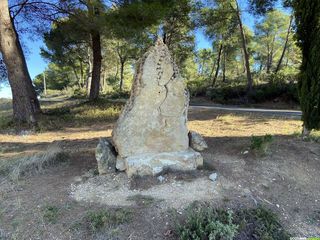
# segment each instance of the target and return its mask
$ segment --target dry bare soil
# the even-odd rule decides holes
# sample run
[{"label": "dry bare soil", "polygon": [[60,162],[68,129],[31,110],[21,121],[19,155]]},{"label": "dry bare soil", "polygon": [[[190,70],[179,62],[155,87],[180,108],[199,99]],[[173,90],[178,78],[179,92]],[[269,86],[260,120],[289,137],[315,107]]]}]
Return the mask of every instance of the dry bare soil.
[{"label": "dry bare soil", "polygon": [[[302,237],[320,236],[320,144],[313,141],[304,141],[294,133],[301,130],[301,120],[266,115],[250,114],[232,114],[221,111],[207,110],[193,110],[189,112],[189,128],[202,134],[210,147],[202,153],[206,168],[194,173],[163,173],[164,180],[160,182],[157,178],[128,180],[124,173],[111,173],[105,176],[96,176],[94,151],[100,137],[110,137],[113,125],[115,121],[114,112],[108,110],[112,118],[95,118],[105,110],[94,111],[89,107],[76,117],[66,120],[65,115],[56,117],[54,124],[46,118],[39,132],[25,131],[2,130],[0,136],[0,167],[18,159],[23,159],[51,151],[53,146],[60,148],[66,161],[58,164],[53,164],[45,169],[37,169],[36,173],[19,176],[13,179],[0,172],[0,239],[175,239],[173,212],[180,214],[193,201],[205,201],[216,207],[236,209],[262,205],[276,213],[287,231],[293,236]],[[272,135],[274,140],[271,144],[267,154],[254,153],[250,148],[251,136],[262,136],[266,134]],[[214,171],[219,175],[215,182],[209,181],[208,176]],[[109,222],[102,228],[98,228],[102,216],[104,223]],[[59,107],[66,105],[62,102]]]}]

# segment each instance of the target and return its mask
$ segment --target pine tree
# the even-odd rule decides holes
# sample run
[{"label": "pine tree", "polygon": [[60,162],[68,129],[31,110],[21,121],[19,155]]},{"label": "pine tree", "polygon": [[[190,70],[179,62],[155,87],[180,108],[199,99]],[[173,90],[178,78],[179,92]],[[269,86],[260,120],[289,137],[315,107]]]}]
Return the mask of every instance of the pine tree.
[{"label": "pine tree", "polygon": [[16,122],[26,122],[30,124],[36,124],[36,115],[41,112],[40,107],[27,67],[24,54],[20,42],[14,23],[12,16],[10,14],[9,8],[7,0],[0,1],[0,51],[7,71],[7,75],[12,93],[13,117]]},{"label": "pine tree", "polygon": [[297,29],[297,35],[298,43],[302,51],[303,58],[300,73],[298,86],[302,112],[303,112],[302,118],[304,125],[304,135],[308,135],[312,129],[320,129],[320,0],[295,0],[293,3],[295,13]]}]

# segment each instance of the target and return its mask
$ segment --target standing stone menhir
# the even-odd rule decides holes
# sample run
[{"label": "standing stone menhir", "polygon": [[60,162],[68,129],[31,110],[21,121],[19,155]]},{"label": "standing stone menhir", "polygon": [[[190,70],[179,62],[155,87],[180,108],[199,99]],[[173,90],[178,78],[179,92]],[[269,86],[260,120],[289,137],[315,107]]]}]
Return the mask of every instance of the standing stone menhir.
[{"label": "standing stone menhir", "polygon": [[118,153],[116,167],[120,170],[126,170],[129,177],[136,175],[155,175],[166,169],[177,170],[194,170],[203,164],[202,156],[197,152],[189,148],[189,142],[187,125],[187,115],[189,100],[189,96],[184,83],[175,64],[173,62],[167,47],[160,39],[143,57],[140,61],[137,68],[130,98],[124,108],[112,133],[112,138],[116,149]]}]

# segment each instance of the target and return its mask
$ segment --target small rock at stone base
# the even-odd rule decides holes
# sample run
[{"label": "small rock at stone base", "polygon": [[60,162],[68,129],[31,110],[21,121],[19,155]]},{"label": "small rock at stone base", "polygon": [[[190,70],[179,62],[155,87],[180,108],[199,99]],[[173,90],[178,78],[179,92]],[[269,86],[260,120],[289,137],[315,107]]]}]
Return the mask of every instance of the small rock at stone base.
[{"label": "small rock at stone base", "polygon": [[116,152],[112,144],[108,139],[104,138],[100,138],[99,140],[99,144],[97,146],[95,154],[97,162],[98,162],[98,167],[99,175],[105,174],[110,171],[115,170],[116,164]]},{"label": "small rock at stone base", "polygon": [[210,173],[209,179],[213,181],[216,181],[217,177],[217,173],[212,173],[211,175]]},{"label": "small rock at stone base", "polygon": [[203,137],[198,133],[194,131],[189,131],[189,135],[188,133],[189,139],[189,144],[191,148],[197,151],[202,151],[209,147],[208,146]]},{"label": "small rock at stone base", "polygon": [[81,183],[83,179],[82,178],[81,176],[78,176],[74,177],[74,182],[77,183]]},{"label": "small rock at stone base", "polygon": [[157,179],[160,180],[158,181],[162,183],[165,179],[165,177],[164,177],[160,175],[160,176],[157,177]]}]

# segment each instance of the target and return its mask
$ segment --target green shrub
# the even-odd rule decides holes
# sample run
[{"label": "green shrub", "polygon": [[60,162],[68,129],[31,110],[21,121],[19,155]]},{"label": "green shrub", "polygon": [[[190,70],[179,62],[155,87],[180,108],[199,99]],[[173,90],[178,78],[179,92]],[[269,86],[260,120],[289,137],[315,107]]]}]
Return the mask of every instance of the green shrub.
[{"label": "green shrub", "polygon": [[72,95],[73,98],[86,98],[87,94],[87,92],[85,88],[77,88],[75,89],[74,90],[74,91]]},{"label": "green shrub", "polygon": [[190,95],[190,96],[194,97],[199,96],[205,96],[209,84],[204,81],[199,80],[195,80],[193,81],[187,81],[187,87],[189,91]]},{"label": "green shrub", "polygon": [[218,209],[197,206],[197,207],[191,205],[187,211],[186,220],[177,226],[177,232],[179,239],[184,240],[199,240],[206,239],[213,240],[217,239],[232,240],[236,234],[238,226],[233,223],[233,214],[231,211],[227,211]]},{"label": "green shrub", "polygon": [[258,153],[266,154],[268,151],[269,147],[273,140],[273,137],[270,135],[268,134],[264,136],[252,136],[251,139],[251,143],[250,148]]},{"label": "green shrub", "polygon": [[89,212],[86,218],[90,229],[94,232],[95,232],[105,227],[118,226],[116,225],[122,224],[127,222],[131,219],[132,215],[132,211],[129,209],[124,209],[120,208],[122,209],[108,210],[101,210],[97,212]]},{"label": "green shrub", "polygon": [[13,126],[13,121],[11,117],[5,116],[0,116],[0,129],[3,130],[9,128]]},{"label": "green shrub", "polygon": [[52,223],[56,223],[57,221],[58,216],[59,212],[59,208],[55,206],[51,205],[48,205],[43,208],[43,216],[44,220],[46,220],[48,222]]},{"label": "green shrub", "polygon": [[290,236],[282,227],[276,215],[271,211],[260,206],[256,208],[248,209],[242,209],[234,211],[212,208],[207,204],[203,205],[197,204],[191,204],[187,209],[183,217],[183,220],[178,221],[176,232],[178,238],[182,240],[220,240],[243,239],[277,240],[289,240]]},{"label": "green shrub", "polygon": [[239,232],[243,235],[249,236],[253,236],[257,239],[264,240],[289,240],[290,236],[283,228],[280,223],[277,216],[271,211],[267,209],[260,206],[261,207],[250,209],[246,209],[238,210],[235,214],[234,220],[239,226]]}]

